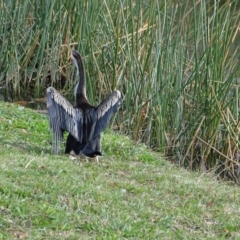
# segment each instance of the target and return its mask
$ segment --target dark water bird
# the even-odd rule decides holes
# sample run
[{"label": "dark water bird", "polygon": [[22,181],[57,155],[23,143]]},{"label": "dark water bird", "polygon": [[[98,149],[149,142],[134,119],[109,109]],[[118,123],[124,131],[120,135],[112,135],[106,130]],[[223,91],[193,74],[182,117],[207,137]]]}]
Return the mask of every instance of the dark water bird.
[{"label": "dark water bird", "polygon": [[117,110],[120,103],[121,95],[118,90],[114,91],[104,100],[96,107],[92,106],[87,99],[86,90],[86,83],[84,65],[81,55],[77,51],[73,50],[72,53],[72,58],[77,68],[79,80],[74,90],[75,100],[75,107],[72,106],[70,102],[63,97],[55,88],[51,87],[47,88],[47,105],[50,122],[50,126],[53,132],[53,152],[58,154],[60,149],[60,144],[63,136],[63,132],[67,131],[69,134],[67,139],[65,153],[69,153],[73,151],[78,155],[82,154],[89,157],[94,157],[98,163],[98,156],[101,156],[101,133],[108,125],[111,117]]}]

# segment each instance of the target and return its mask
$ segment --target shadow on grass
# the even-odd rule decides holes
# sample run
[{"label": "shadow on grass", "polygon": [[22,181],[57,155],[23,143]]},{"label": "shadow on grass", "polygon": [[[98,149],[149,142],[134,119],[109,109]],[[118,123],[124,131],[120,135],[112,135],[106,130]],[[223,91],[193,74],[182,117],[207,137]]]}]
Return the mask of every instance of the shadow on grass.
[{"label": "shadow on grass", "polygon": [[3,149],[8,150],[15,149],[13,150],[19,151],[23,153],[28,153],[33,152],[37,154],[39,154],[43,152],[47,154],[51,154],[52,150],[51,149],[51,141],[46,140],[45,144],[46,146],[44,147],[33,143],[29,143],[24,141],[13,141],[7,140],[3,138],[0,138],[0,141]]}]

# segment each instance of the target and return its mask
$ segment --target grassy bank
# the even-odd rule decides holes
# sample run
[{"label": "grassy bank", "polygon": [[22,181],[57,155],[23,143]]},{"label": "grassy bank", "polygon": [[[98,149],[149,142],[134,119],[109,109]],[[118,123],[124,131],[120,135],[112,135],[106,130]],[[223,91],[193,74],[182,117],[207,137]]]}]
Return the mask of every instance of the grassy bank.
[{"label": "grassy bank", "polygon": [[113,3],[109,0],[101,1],[88,0],[80,1],[55,0],[51,1],[44,0],[36,1],[23,0],[25,1],[2,1],[0,11],[0,17],[2,21],[2,31],[0,37],[0,84],[7,100],[28,99],[44,96],[46,87],[51,85],[62,91],[64,95],[73,98],[72,91],[76,82],[73,67],[69,56],[72,48],[79,50],[83,56],[86,68],[88,97],[93,104],[97,104],[116,87],[122,92],[123,100],[120,110],[116,117],[116,124],[118,129],[136,141],[142,141],[152,148],[163,153],[181,165],[193,169],[200,169],[204,172],[212,168],[224,178],[239,182],[239,110],[239,51],[238,47],[240,14],[237,1],[214,1],[210,0],[198,1],[158,1],[123,0]]},{"label": "grassy bank", "polygon": [[126,137],[110,132],[103,133],[103,152],[105,156],[100,159],[100,165],[81,159],[72,160],[66,155],[55,156],[51,155],[51,136],[49,132],[47,117],[16,105],[0,103],[1,136],[0,155],[0,239],[128,239],[236,239],[240,237],[240,209],[239,204],[240,192],[238,187],[218,181],[211,175],[190,172],[178,167],[163,159],[161,155],[152,152],[143,145],[135,144]]}]

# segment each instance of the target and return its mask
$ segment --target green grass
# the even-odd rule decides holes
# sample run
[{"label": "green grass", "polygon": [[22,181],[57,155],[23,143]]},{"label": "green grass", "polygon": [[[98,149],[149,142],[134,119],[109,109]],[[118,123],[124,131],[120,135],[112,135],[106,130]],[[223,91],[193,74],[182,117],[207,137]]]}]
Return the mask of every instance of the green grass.
[{"label": "green grass", "polygon": [[240,207],[239,203],[240,193],[239,187],[219,181],[212,174],[200,174],[196,172],[190,172],[178,167],[163,159],[162,155],[153,152],[143,145],[132,142],[128,137],[107,131],[103,135],[102,146],[104,155],[97,164],[90,160],[82,159],[71,160],[67,155],[51,156],[51,136],[49,129],[47,116],[39,114],[33,111],[14,105],[0,102],[1,143],[0,148],[0,239],[145,239],[240,239]]}]

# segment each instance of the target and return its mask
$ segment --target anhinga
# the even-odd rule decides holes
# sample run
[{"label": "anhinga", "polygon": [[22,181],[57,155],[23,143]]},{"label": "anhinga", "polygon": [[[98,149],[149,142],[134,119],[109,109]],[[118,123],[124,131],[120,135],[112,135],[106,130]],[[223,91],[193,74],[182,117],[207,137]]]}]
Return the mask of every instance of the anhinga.
[{"label": "anhinga", "polygon": [[69,134],[67,139],[65,153],[69,153],[73,150],[77,155],[84,154],[85,156],[92,157],[98,162],[98,156],[101,155],[101,138],[100,134],[107,126],[112,115],[116,112],[120,103],[121,93],[117,90],[115,91],[104,100],[103,100],[101,104],[96,107],[92,106],[89,102],[86,95],[86,88],[84,64],[80,54],[74,50],[72,52],[72,58],[77,68],[79,80],[74,91],[76,106],[74,107],[55,89],[52,87],[47,88],[47,105],[50,122],[50,126],[53,132],[53,151],[58,155],[60,148],[60,143],[62,139],[64,130],[67,131]]}]

